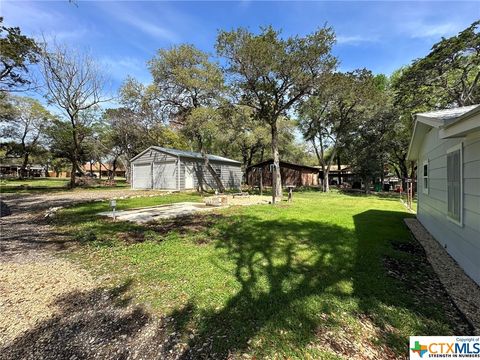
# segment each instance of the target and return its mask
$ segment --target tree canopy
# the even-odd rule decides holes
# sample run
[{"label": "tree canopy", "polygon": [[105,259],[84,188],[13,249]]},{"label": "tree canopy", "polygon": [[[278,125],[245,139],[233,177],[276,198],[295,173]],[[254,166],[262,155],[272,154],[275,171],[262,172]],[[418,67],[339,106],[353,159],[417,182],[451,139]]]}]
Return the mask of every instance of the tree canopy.
[{"label": "tree canopy", "polygon": [[258,120],[270,125],[271,135],[271,144],[274,167],[274,198],[282,195],[281,175],[279,166],[278,119],[282,116],[289,116],[288,112],[319,83],[324,75],[332,71],[336,65],[336,58],[330,53],[335,40],[333,29],[327,27],[322,28],[311,34],[301,37],[297,36],[282,38],[280,32],[271,27],[261,28],[260,34],[255,34],[243,28],[231,31],[219,31],[216,45],[217,53],[227,61],[226,70],[230,77],[230,83],[234,89],[239,104],[248,106],[253,110],[252,115]]},{"label": "tree canopy", "polygon": [[3,17],[0,17],[0,91],[16,91],[24,89],[24,85],[29,85],[33,82],[29,75],[29,65],[37,63],[39,60],[40,48],[33,39],[22,34],[20,28],[16,27],[8,27],[3,25]]},{"label": "tree canopy", "polygon": [[422,106],[429,109],[434,109],[475,104],[480,102],[480,19],[454,37],[444,38],[433,46],[430,53],[423,58],[415,60],[411,65],[401,71],[400,75],[394,84],[397,94],[397,102],[410,109],[414,109]]}]

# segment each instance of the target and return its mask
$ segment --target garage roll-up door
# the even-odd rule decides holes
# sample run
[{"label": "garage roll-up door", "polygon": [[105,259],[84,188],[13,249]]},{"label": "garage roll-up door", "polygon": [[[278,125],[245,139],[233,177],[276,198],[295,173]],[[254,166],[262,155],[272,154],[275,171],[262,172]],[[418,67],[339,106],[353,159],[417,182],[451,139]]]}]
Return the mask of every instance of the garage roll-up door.
[{"label": "garage roll-up door", "polygon": [[177,163],[174,161],[169,161],[167,162],[153,163],[153,188],[158,189],[177,189]]},{"label": "garage roll-up door", "polygon": [[152,188],[152,183],[151,164],[147,163],[148,164],[134,164],[133,171],[133,188],[138,189],[148,189]]}]

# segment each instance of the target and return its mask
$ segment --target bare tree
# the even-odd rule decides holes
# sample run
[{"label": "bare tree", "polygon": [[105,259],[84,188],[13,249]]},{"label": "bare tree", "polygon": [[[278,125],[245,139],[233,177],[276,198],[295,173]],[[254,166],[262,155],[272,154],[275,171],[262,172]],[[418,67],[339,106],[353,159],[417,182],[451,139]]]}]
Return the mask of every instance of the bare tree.
[{"label": "bare tree", "polygon": [[95,60],[87,54],[78,52],[63,45],[55,43],[50,49],[45,45],[42,52],[41,67],[44,79],[46,90],[46,98],[50,103],[56,105],[65,114],[71,125],[72,149],[72,154],[70,155],[71,167],[71,175],[70,186],[75,187],[76,172],[83,173],[79,164],[81,149],[81,139],[78,133],[78,128],[83,126],[81,114],[89,110],[97,108],[100,103],[109,100],[102,96],[106,80],[103,74]]}]

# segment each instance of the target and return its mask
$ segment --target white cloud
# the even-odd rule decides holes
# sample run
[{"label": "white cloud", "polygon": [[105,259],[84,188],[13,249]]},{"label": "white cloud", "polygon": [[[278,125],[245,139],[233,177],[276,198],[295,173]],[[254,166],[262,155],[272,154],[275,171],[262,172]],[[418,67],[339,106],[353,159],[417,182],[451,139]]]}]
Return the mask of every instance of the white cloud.
[{"label": "white cloud", "polygon": [[36,4],[22,1],[17,2],[11,1],[2,1],[1,10],[3,16],[6,24],[9,26],[21,26],[22,30],[30,32],[38,30],[47,24],[53,24],[57,22],[62,18],[61,14],[51,11],[47,12],[40,9]]},{"label": "white cloud", "polygon": [[364,43],[372,43],[377,42],[379,41],[378,36],[368,35],[338,35],[336,36],[337,44],[339,44],[358,45]]},{"label": "white cloud", "polygon": [[109,15],[126,24],[129,25],[154,38],[160,38],[172,42],[177,42],[178,38],[177,34],[165,27],[158,24],[159,20],[159,16],[154,19],[149,19],[150,15],[139,13],[127,7],[120,3],[113,3],[109,2],[106,4],[100,3],[100,5],[104,11],[108,12]]},{"label": "white cloud", "polygon": [[169,41],[174,42],[178,40],[176,34],[169,30],[159,26],[153,23],[137,17],[131,16],[119,19],[126,23],[155,38],[161,38]]},{"label": "white cloud", "polygon": [[453,22],[448,22],[436,24],[430,24],[425,22],[417,21],[415,22],[407,22],[402,26],[405,33],[412,38],[437,38],[449,36],[456,34],[462,27],[462,26]]},{"label": "white cloud", "polygon": [[2,14],[5,18],[5,24],[8,26],[19,26],[24,33],[41,42],[44,38],[48,42],[54,41],[67,42],[80,39],[97,33],[91,26],[87,28],[85,25],[79,25],[67,16],[59,12],[50,9],[46,11],[42,9],[34,2],[19,1],[21,2],[4,1],[2,5]]},{"label": "white cloud", "polygon": [[122,83],[127,77],[127,76],[131,76],[143,83],[150,83],[150,75],[147,68],[145,61],[137,58],[127,56],[125,57],[103,57],[99,59],[100,63],[104,66],[106,71],[112,76],[112,78]]}]

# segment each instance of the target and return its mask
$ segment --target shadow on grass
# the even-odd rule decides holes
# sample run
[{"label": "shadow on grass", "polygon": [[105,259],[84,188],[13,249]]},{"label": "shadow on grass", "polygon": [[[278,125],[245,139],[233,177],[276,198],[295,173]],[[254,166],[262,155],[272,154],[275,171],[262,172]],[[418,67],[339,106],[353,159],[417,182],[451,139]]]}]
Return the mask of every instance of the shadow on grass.
[{"label": "shadow on grass", "polygon": [[[325,319],[320,312],[328,314],[344,311],[342,302],[353,298],[358,304],[355,315],[358,319],[369,317],[380,329],[379,333],[372,334],[398,354],[403,355],[408,339],[404,323],[417,334],[435,334],[440,331],[454,334],[453,327],[468,335],[471,329],[465,328],[462,316],[456,311],[444,290],[438,287],[433,295],[426,291],[417,291],[436,277],[422,252],[411,261],[419,264],[411,275],[409,266],[403,266],[404,278],[394,278],[390,276],[383,260],[388,253],[394,253],[391,244],[398,241],[411,242],[402,220],[407,215],[403,212],[378,211],[372,210],[354,216],[355,227],[354,231],[318,221],[266,221],[251,217],[222,227],[221,240],[217,246],[227,250],[229,259],[234,259],[236,265],[235,276],[242,289],[220,310],[202,314],[203,321],[199,325],[199,333],[190,341],[189,349],[182,358],[227,358],[233,353],[241,353],[251,348],[250,340],[259,332],[268,333],[272,347],[280,352],[289,347],[295,349],[296,356],[301,357],[302,351],[318,338],[324,327],[330,328],[343,325],[336,323],[335,316]],[[343,282],[352,282],[353,292],[342,287]],[[259,352],[260,357],[272,354]]]},{"label": "shadow on grass", "polygon": [[[106,357],[125,358],[136,352],[146,357],[188,359],[227,359],[252,350],[260,358],[278,354],[302,359],[312,346],[317,346],[319,352],[336,348],[334,339],[345,335],[343,313],[359,321],[368,318],[379,330],[373,334],[381,347],[385,345],[400,358],[404,357],[408,335],[447,335],[461,330],[462,318],[447,300],[441,301],[445,294],[435,281],[436,277],[421,251],[411,251],[413,245],[397,245],[413,243],[402,221],[407,214],[400,212],[370,210],[354,216],[355,229],[344,228],[317,220],[267,220],[252,216],[227,217],[218,221],[216,239],[213,244],[220,254],[215,264],[226,272],[221,264],[234,262],[234,276],[241,289],[219,309],[198,309],[194,298],[152,328],[151,333],[143,341],[140,335],[149,326],[150,318],[143,310],[110,318],[111,312],[103,305],[102,294],[73,294],[62,301],[66,304],[63,313],[41,324],[7,348],[7,353],[22,355],[28,348],[47,358],[56,353],[62,357],[74,356],[87,358],[94,354]],[[330,348],[322,348],[320,336],[328,333]],[[391,262],[384,259],[395,259],[398,266],[392,271]],[[117,298],[127,290],[121,288],[112,298]],[[469,330],[464,328],[457,335],[469,334]],[[436,288],[420,291],[429,284]]]}]

